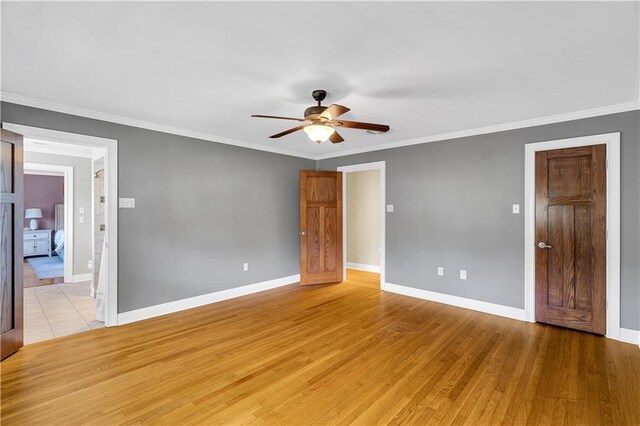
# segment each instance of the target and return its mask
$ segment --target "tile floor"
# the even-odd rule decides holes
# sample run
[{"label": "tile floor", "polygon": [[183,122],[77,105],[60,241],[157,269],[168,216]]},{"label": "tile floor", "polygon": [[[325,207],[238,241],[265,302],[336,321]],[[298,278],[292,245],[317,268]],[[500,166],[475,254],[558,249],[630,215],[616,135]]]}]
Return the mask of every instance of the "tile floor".
[{"label": "tile floor", "polygon": [[90,281],[79,283],[62,283],[24,289],[24,344],[33,343],[96,328],[104,327],[104,323],[95,320],[95,300],[90,295]]}]

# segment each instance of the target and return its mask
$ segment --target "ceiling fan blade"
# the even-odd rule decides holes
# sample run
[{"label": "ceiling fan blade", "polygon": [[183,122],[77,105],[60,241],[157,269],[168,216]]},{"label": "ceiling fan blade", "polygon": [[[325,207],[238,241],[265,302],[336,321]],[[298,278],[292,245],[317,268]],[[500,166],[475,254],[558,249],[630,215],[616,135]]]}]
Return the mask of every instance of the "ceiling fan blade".
[{"label": "ceiling fan blade", "polygon": [[333,104],[326,108],[320,115],[320,117],[326,118],[328,120],[332,120],[341,115],[349,111],[350,109],[346,107],[337,104]]},{"label": "ceiling fan blade", "polygon": [[329,137],[329,141],[335,144],[340,143],[345,141],[337,131],[333,131],[335,132]]},{"label": "ceiling fan blade", "polygon": [[270,136],[270,138],[279,138],[281,137],[297,131],[302,129],[307,126],[306,125],[302,125],[293,128],[274,135]]},{"label": "ceiling fan blade", "polygon": [[327,125],[334,126],[341,126],[347,128],[359,129],[366,130],[370,130],[378,132],[386,132],[390,130],[390,127],[387,125],[359,122],[338,120],[336,121],[332,121],[327,123]]},{"label": "ceiling fan blade", "polygon": [[303,122],[307,120],[304,119],[288,117],[275,116],[265,115],[251,115],[251,117],[262,118],[281,119],[286,120],[290,120]]}]

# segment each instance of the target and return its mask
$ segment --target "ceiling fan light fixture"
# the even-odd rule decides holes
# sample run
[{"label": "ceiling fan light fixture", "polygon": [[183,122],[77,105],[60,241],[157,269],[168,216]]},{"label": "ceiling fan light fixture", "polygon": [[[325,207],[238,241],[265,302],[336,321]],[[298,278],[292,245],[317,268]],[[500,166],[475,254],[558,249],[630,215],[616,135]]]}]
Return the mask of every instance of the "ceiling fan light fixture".
[{"label": "ceiling fan light fixture", "polygon": [[329,139],[335,131],[333,128],[325,125],[312,124],[307,126],[303,129],[312,141],[319,143],[323,142]]}]

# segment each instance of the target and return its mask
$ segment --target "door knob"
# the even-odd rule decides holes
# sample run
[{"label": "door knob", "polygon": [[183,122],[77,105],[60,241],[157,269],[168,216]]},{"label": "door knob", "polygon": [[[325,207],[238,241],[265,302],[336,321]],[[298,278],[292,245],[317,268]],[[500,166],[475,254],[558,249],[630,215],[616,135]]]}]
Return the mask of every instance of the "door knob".
[{"label": "door knob", "polygon": [[547,244],[543,242],[539,242],[538,245],[539,248],[544,249],[548,249],[552,248],[552,246]]},{"label": "door knob", "polygon": [[306,235],[305,231],[301,231],[300,234],[302,236],[306,236],[307,234]]}]

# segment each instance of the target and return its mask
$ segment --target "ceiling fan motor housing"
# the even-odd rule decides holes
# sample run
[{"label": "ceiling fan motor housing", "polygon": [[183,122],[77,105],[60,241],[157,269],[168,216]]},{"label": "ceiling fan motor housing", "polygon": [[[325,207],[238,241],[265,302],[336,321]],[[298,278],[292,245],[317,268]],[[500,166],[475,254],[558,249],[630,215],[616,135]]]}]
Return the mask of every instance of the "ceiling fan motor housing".
[{"label": "ceiling fan motor housing", "polygon": [[305,110],[304,115],[305,119],[309,119],[312,120],[317,118],[327,107],[323,106],[311,106]]}]

